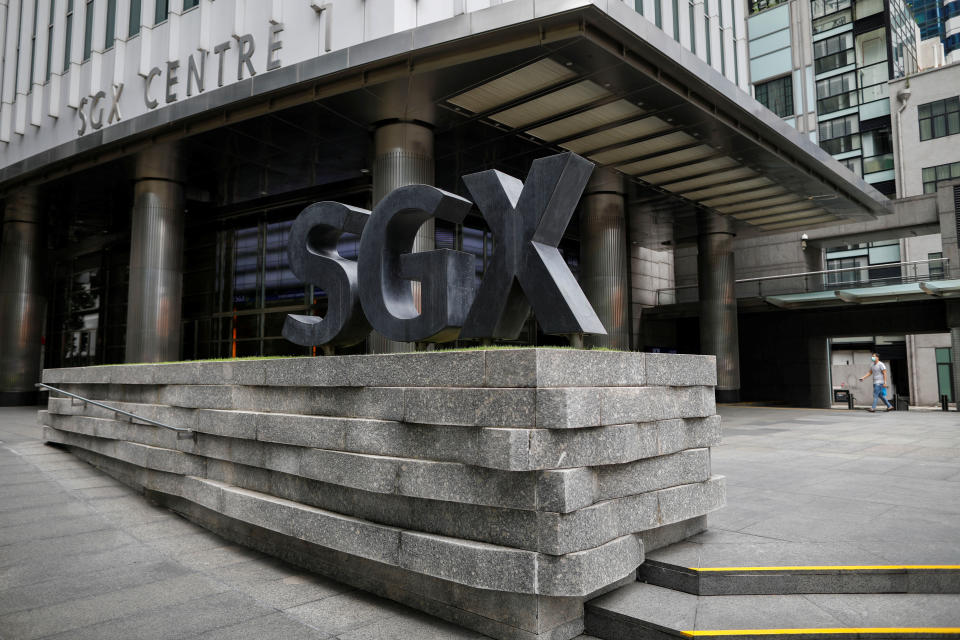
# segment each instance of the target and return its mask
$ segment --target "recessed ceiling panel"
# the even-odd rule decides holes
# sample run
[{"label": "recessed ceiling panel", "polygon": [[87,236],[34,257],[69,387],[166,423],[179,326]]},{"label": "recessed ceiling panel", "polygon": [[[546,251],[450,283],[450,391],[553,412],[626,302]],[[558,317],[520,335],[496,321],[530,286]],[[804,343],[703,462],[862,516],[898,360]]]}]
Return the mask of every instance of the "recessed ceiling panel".
[{"label": "recessed ceiling panel", "polygon": [[808,200],[804,200],[791,202],[791,203],[778,206],[767,207],[744,213],[729,214],[738,219],[746,221],[765,217],[771,215],[804,210],[808,210],[815,205]]},{"label": "recessed ceiling panel", "polygon": [[675,132],[645,141],[610,150],[589,156],[591,160],[603,165],[621,162],[637,157],[648,155],[660,152],[664,152],[693,143],[697,140],[685,132]]},{"label": "recessed ceiling panel", "polygon": [[735,180],[744,180],[756,178],[757,174],[752,169],[745,167],[739,167],[728,170],[719,171],[709,175],[682,181],[670,184],[662,185],[664,189],[674,192],[681,193],[703,188],[713,185],[717,185]]},{"label": "recessed ceiling panel", "polygon": [[660,172],[645,175],[641,178],[646,182],[653,184],[657,184],[681,179],[690,176],[705,174],[711,172],[716,172],[740,165],[730,157],[721,157],[706,161],[690,163],[685,166]]},{"label": "recessed ceiling panel", "polygon": [[609,146],[628,140],[636,139],[670,129],[671,125],[656,117],[648,117],[637,121],[624,124],[561,144],[562,147],[576,153],[585,153],[591,150]]},{"label": "recessed ceiling panel", "polygon": [[749,219],[748,223],[754,225],[764,225],[793,220],[798,220],[808,218],[816,217],[826,214],[821,208],[808,208],[802,211],[769,215],[762,218]]},{"label": "recessed ceiling panel", "polygon": [[738,193],[761,187],[768,184],[772,184],[772,181],[764,177],[757,177],[750,179],[738,180],[730,184],[692,191],[684,192],[681,194],[686,198],[699,201],[721,195]]},{"label": "recessed ceiling panel", "polygon": [[519,128],[529,124],[547,119],[596,101],[611,95],[609,91],[591,81],[586,80],[528,101],[504,111],[491,115],[491,119],[514,128]]},{"label": "recessed ceiling panel", "polygon": [[645,110],[625,100],[618,100],[533,129],[528,130],[527,133],[543,140],[551,141],[572,136],[580,132],[590,130],[614,122],[628,118],[642,115]]},{"label": "recessed ceiling panel", "polygon": [[701,204],[712,207],[717,205],[732,204],[747,200],[752,200],[768,196],[773,196],[786,194],[787,190],[779,186],[773,186],[768,188],[760,189],[746,193],[742,193],[703,200]]},{"label": "recessed ceiling panel", "polygon": [[821,216],[799,220],[764,225],[760,225],[759,228],[770,231],[775,230],[785,230],[793,228],[809,227],[813,225],[818,225],[833,221],[838,220],[836,216],[828,214]]},{"label": "recessed ceiling panel", "polygon": [[545,58],[449,99],[450,103],[475,113],[485,112],[522,97],[575,77],[577,73],[565,66],[548,58]]},{"label": "recessed ceiling panel", "polygon": [[699,146],[678,151],[667,153],[619,167],[619,170],[631,175],[644,174],[663,168],[679,165],[685,162],[692,162],[706,158],[715,154],[716,150],[707,145]]},{"label": "recessed ceiling panel", "polygon": [[729,205],[717,206],[716,209],[721,212],[727,214],[750,211],[761,210],[766,207],[788,204],[794,204],[800,202],[810,202],[806,199],[800,200],[796,194],[791,194],[768,198],[764,198],[757,200],[750,199],[750,201],[746,202]]}]

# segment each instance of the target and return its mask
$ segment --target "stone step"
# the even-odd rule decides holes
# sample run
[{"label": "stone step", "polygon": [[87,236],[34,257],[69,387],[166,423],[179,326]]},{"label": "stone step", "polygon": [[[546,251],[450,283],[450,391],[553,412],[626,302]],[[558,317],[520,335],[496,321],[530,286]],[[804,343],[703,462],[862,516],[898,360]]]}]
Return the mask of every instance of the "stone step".
[{"label": "stone step", "polygon": [[649,584],[703,596],[717,595],[903,593],[926,594],[960,594],[960,565],[952,557],[921,555],[908,544],[901,548],[884,548],[881,553],[848,543],[793,543],[789,542],[700,544],[686,541],[652,552],[638,571],[638,580]]},{"label": "stone step", "polygon": [[586,604],[586,633],[602,640],[640,640],[685,637],[735,639],[777,638],[826,640],[836,638],[960,638],[960,594],[925,595],[915,594],[823,594],[698,596],[637,581],[591,601]]}]

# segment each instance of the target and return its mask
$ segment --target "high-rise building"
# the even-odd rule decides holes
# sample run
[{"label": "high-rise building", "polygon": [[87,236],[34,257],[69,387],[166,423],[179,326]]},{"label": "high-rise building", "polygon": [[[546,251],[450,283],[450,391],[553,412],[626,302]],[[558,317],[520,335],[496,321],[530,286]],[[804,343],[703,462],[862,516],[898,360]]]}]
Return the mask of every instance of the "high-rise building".
[{"label": "high-rise building", "polygon": [[784,2],[751,2],[748,29],[751,81],[757,99],[798,129],[807,133],[827,151],[854,173],[888,196],[896,193],[891,134],[891,111],[887,82],[916,71],[918,29],[905,2],[896,0],[886,3],[880,0],[789,0]]},{"label": "high-rise building", "polygon": [[916,21],[920,28],[920,36],[922,40],[937,39],[942,43],[948,62],[960,61],[960,0],[907,0],[907,4],[913,12]]}]

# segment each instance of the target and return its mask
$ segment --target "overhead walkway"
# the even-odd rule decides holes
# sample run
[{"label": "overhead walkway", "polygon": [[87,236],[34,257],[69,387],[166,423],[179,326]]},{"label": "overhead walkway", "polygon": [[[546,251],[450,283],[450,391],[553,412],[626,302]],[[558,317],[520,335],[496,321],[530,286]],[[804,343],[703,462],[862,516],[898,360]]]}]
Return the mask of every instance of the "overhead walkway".
[{"label": "overhead walkway", "polygon": [[941,297],[960,297],[960,279],[953,280],[923,281],[908,283],[873,287],[869,286],[781,295],[765,296],[763,300],[780,308],[798,308],[818,306],[833,306],[846,304],[871,304],[921,300],[930,296]]}]

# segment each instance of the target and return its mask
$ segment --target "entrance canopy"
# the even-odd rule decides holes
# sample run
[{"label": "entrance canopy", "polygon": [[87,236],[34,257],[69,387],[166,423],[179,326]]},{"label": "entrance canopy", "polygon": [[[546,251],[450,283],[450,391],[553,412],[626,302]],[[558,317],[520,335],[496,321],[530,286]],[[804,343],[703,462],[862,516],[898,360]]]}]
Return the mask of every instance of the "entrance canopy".
[{"label": "entrance canopy", "polygon": [[634,197],[645,210],[689,220],[697,209],[707,209],[759,230],[773,232],[876,217],[890,212],[889,200],[621,1],[605,3],[515,0],[507,3],[363,43],[205,93],[84,137],[83,144],[63,145],[0,170],[0,185],[11,186],[28,178],[40,182],[131,153],[154,142],[184,138],[194,141],[191,177],[223,175],[223,166],[241,163],[289,167],[312,156],[317,167],[310,185],[328,184],[369,173],[370,128],[390,120],[425,122],[437,132],[437,184],[449,189],[461,174],[490,167],[519,173],[534,158],[567,149],[621,173],[635,183]]}]

